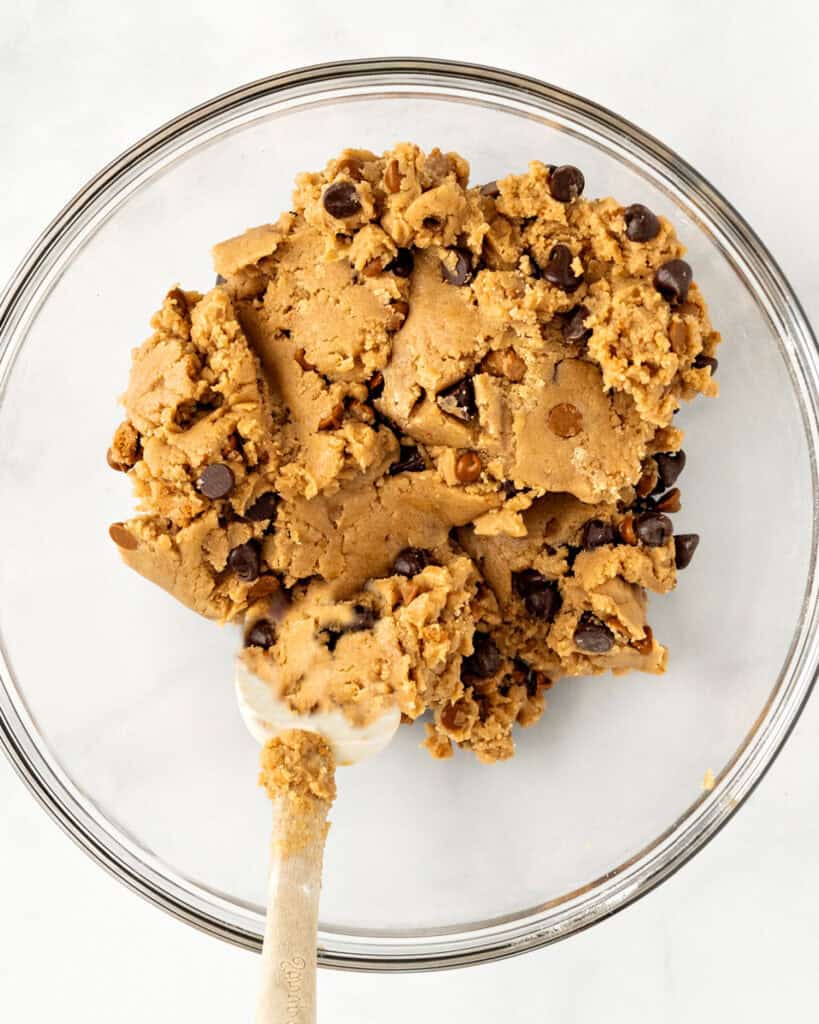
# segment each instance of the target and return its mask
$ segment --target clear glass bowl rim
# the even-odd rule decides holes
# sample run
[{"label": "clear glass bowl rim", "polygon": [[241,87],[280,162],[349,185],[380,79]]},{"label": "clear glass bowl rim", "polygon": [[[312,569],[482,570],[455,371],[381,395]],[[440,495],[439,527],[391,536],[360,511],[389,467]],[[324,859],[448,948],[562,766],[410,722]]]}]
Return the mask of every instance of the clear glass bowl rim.
[{"label": "clear glass bowl rim", "polygon": [[[640,898],[680,868],[726,824],[763,777],[795,725],[815,682],[819,657],[816,557],[818,533],[816,452],[819,444],[819,350],[808,320],[780,268],[745,220],[712,185],[675,153],[636,126],[596,103],[534,78],[486,66],[423,58],[384,58],[320,64],[274,75],[229,91],[169,121],[114,159],[76,194],[37,239],[0,296],[0,401],[27,329],[70,255],[118,204],[117,197],[227,121],[305,96],[318,100],[338,96],[378,97],[382,90],[422,89],[437,96],[462,96],[549,115],[577,132],[624,154],[672,194],[680,195],[753,290],[757,301],[780,338],[801,409],[809,451],[814,507],[810,564],[802,608],[787,659],[756,725],[716,780],[715,789],[705,794],[659,837],[625,863],[563,898],[532,911],[482,923],[479,927],[390,936],[353,931],[320,933],[319,964],[355,970],[396,971],[431,970],[490,961],[547,945],[602,920]],[[24,782],[55,821],[104,868],[143,897],[182,920],[220,938],[251,949],[260,950],[260,936],[243,925],[233,903],[175,876],[125,837],[107,832],[92,813],[91,806],[41,749],[34,724],[16,687],[0,641],[0,743]]]}]

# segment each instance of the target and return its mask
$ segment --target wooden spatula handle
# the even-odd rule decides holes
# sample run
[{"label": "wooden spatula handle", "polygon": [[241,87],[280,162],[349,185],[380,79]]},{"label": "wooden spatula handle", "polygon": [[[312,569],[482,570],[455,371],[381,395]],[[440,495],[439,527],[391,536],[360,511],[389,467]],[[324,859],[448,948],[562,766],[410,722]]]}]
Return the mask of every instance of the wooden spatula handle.
[{"label": "wooden spatula handle", "polygon": [[335,797],[335,765],[332,750],[319,735],[301,730],[289,730],[269,741],[262,750],[260,781],[270,796],[274,813],[266,924],[262,956],[262,979],[256,1019],[257,1024],[316,1024],[316,956],[319,901],[328,812]]},{"label": "wooden spatula handle", "polygon": [[[325,834],[326,808],[311,831],[314,837],[299,852],[282,855],[274,848],[269,884],[267,916],[262,955],[262,980],[256,1019],[257,1024],[316,1024],[316,956],[318,916]],[[282,814],[287,812],[287,804],[278,806],[280,823]]]}]

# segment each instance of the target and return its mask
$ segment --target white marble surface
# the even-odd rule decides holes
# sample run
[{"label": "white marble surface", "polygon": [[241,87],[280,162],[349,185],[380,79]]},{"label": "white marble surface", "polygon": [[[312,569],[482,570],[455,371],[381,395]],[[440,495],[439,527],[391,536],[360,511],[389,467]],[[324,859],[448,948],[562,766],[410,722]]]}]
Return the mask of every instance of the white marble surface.
[{"label": "white marble surface", "polygon": [[[602,102],[654,132],[702,170],[745,214],[779,259],[815,323],[819,323],[816,238],[815,171],[819,155],[815,53],[819,39],[819,18],[812,4],[801,2],[726,4],[586,3],[563,14],[558,4],[418,2],[408,5],[381,3],[241,3],[161,4],[148,0],[127,10],[98,2],[18,4],[0,13],[0,153],[0,277],[6,277],[33,238],[70,194],[116,152],[172,115],[210,95],[269,72],[323,60],[402,53],[452,57],[504,66],[546,78]],[[444,1020],[606,1022],[806,1019],[815,1014],[815,961],[819,943],[819,757],[819,700],[813,699],[779,760],[745,808],[712,845],[658,891],[619,916],[556,947],[501,964],[433,976],[369,977],[323,972],[318,983],[324,1022]],[[62,836],[4,764],[0,764],[0,995],[3,1020],[109,1022],[250,1020],[257,958],[195,933],[132,896]],[[788,529],[786,508],[776,530]]]}]

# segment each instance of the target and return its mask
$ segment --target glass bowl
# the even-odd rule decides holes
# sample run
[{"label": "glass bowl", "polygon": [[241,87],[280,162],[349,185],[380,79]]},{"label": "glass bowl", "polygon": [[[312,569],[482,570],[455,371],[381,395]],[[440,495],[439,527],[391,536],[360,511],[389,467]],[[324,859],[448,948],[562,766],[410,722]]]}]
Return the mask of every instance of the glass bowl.
[{"label": "glass bowl", "polygon": [[[401,139],[458,150],[471,160],[475,182],[524,168],[530,158],[578,164],[586,173],[587,193],[643,202],[675,221],[725,344],[720,354],[721,399],[700,400],[681,414],[689,459],[678,529],[702,533],[701,548],[674,595],[652,602],[651,623],[672,652],[666,677],[599,678],[558,683],[541,724],[520,734],[517,758],[486,768],[464,754],[441,764],[419,750],[420,726],[402,730],[393,747],[374,762],[343,772],[327,856],[320,937],[321,964],[360,969],[405,970],[475,963],[544,945],[587,927],[641,896],[687,861],[725,824],[769,767],[810,692],[817,666],[816,538],[817,350],[809,326],[782,272],[738,213],[685,162],[639,129],[593,103],[532,79],[486,68],[426,60],[386,60],[327,65],[274,76],[212,100],[157,130],[98,173],[42,234],[10,283],[0,304],[0,734],[12,761],[44,806],[101,864],[160,907],[215,935],[253,949],[260,946],[269,820],[264,796],[255,785],[257,750],[237,716],[230,678],[237,631],[215,629],[121,566],[106,527],[132,508],[129,481],[109,471],[104,458],[132,349],[148,332],[147,319],[171,283],[205,290],[213,283],[209,245],[287,209],[292,178],[347,145],[380,150]],[[701,789],[708,769],[717,777],[712,792]]]}]

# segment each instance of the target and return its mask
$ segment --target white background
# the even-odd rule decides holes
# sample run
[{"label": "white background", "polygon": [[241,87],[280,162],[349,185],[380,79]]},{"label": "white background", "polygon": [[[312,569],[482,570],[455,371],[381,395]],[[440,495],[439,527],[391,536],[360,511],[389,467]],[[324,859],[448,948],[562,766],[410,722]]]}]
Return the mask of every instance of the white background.
[{"label": "white background", "polygon": [[[819,14],[812,0],[640,3],[415,0],[244,2],[37,3],[20,0],[0,8],[0,277],[6,278],[35,236],[68,197],[109,158],[169,117],[241,82],[300,65],[340,58],[402,54],[448,57],[503,66],[550,80],[613,108],[677,149],[735,203],[782,263],[814,324],[819,324],[817,170],[819,163]],[[426,1021],[525,1022],[756,1021],[816,1019],[819,916],[819,700],[816,696],[768,777],[733,822],[684,870],[639,904],[558,946],[505,963],[436,975],[368,976],[322,972],[318,983],[324,1024]],[[0,1015],[3,1021],[164,1022],[251,1021],[257,959],[179,924],[130,894],[61,835],[5,764],[0,764]],[[787,508],[760,543],[770,545],[787,525]]]}]

